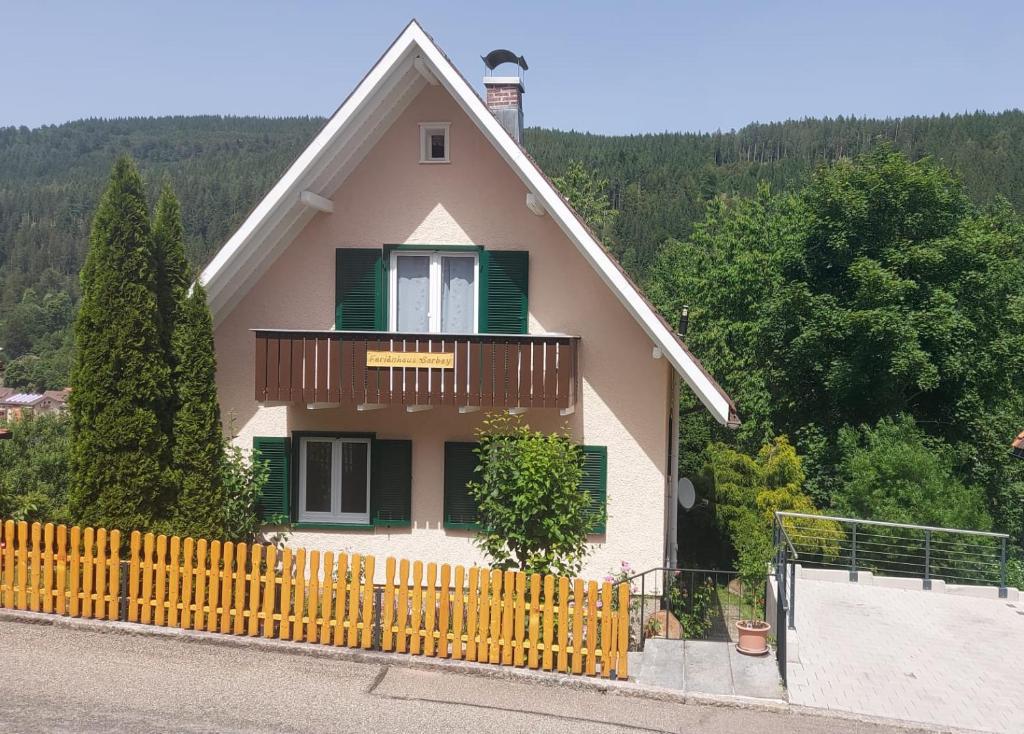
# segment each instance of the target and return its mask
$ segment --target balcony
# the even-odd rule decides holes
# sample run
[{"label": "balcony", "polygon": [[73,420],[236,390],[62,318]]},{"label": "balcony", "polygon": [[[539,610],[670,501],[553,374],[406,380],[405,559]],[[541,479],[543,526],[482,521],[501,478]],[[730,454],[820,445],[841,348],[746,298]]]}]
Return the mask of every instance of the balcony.
[{"label": "balcony", "polygon": [[454,406],[465,412],[481,409],[556,408],[566,415],[574,410],[578,393],[579,337],[560,335],[437,334],[318,331],[255,330],[255,397],[258,402],[294,402],[312,406],[351,405],[363,410],[391,406],[403,406],[412,411],[439,406]]}]

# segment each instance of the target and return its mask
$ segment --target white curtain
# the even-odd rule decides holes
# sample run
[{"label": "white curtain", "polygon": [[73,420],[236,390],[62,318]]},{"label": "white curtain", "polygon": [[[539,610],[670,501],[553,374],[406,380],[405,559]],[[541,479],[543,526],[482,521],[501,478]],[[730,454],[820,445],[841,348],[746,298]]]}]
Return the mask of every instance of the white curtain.
[{"label": "white curtain", "polygon": [[442,268],[441,331],[445,333],[472,333],[474,329],[474,259],[467,257],[441,257]]},{"label": "white curtain", "polygon": [[429,332],[429,300],[430,284],[429,280],[430,256],[398,256],[397,261],[397,330],[401,332]]}]

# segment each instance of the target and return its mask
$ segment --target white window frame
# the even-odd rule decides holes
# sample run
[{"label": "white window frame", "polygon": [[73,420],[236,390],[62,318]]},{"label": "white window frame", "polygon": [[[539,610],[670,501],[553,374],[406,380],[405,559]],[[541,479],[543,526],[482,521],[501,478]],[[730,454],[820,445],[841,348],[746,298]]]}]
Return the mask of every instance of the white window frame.
[{"label": "white window frame", "polygon": [[474,265],[474,285],[473,289],[474,307],[472,333],[479,333],[480,299],[479,295],[480,279],[480,266],[479,253],[455,250],[446,250],[442,248],[437,250],[406,250],[396,249],[391,252],[388,275],[389,279],[388,287],[389,331],[397,332],[398,271],[397,262],[399,257],[408,256],[430,257],[429,272],[428,324],[428,334],[441,334],[441,309],[443,286],[442,258],[472,258]]},{"label": "white window frame", "polygon": [[[450,122],[419,122],[420,144],[420,163],[427,164],[450,163]],[[430,155],[430,135],[443,132],[445,144],[443,158],[432,158]]]},{"label": "white window frame", "polygon": [[[299,467],[299,507],[298,518],[299,522],[309,522],[370,525],[370,520],[372,449],[371,440],[366,438],[320,436],[304,436],[300,438]],[[312,512],[306,510],[307,446],[309,441],[332,444],[331,475],[331,512]],[[341,513],[342,491],[342,449],[345,443],[354,444],[365,444],[367,455],[366,488],[366,503],[367,511],[363,513]]]}]

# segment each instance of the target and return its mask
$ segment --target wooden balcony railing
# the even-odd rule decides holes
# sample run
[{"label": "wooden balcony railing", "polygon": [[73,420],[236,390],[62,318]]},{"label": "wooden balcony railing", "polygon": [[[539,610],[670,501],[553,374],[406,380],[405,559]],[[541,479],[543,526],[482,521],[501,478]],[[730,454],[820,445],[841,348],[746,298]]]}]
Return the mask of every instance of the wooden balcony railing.
[{"label": "wooden balcony railing", "polygon": [[255,393],[257,401],[293,402],[372,406],[454,406],[462,408],[558,408],[567,413],[575,408],[578,389],[579,337],[560,335],[441,335],[362,332],[255,330]]}]

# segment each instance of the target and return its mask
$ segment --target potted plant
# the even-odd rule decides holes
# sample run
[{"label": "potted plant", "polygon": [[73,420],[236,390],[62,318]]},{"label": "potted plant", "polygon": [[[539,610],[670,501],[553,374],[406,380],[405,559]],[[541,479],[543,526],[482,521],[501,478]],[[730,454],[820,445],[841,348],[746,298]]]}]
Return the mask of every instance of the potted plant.
[{"label": "potted plant", "polygon": [[[744,536],[737,549],[737,563],[741,585],[741,604],[740,611],[741,619],[736,622],[738,637],[736,649],[741,653],[751,655],[762,655],[768,652],[768,636],[772,626],[763,619],[764,609],[764,589],[766,584],[767,572],[773,550],[771,540],[765,533],[753,532]],[[744,610],[750,615],[743,619]]]}]

